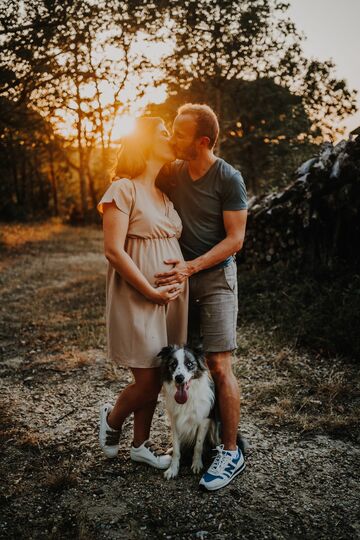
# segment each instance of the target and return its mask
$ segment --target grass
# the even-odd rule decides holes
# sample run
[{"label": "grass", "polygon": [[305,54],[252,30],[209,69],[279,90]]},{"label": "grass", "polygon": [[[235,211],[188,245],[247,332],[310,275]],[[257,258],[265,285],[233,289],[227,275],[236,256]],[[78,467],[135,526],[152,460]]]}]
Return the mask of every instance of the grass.
[{"label": "grass", "polygon": [[29,450],[36,453],[40,453],[40,447],[45,444],[48,440],[46,436],[42,435],[31,429],[23,422],[15,421],[13,414],[12,408],[16,406],[16,400],[13,400],[12,407],[8,407],[4,401],[0,402],[0,415],[1,419],[0,438],[1,444],[4,445],[10,444],[22,450]]},{"label": "grass", "polygon": [[306,274],[296,267],[275,265],[266,268],[254,270],[239,269],[240,323],[253,322],[272,332],[275,339],[282,343],[291,343],[295,346],[300,345],[324,356],[341,355],[356,361],[360,360],[360,283],[360,271],[340,266],[332,270],[319,268],[314,275]]},{"label": "grass", "polygon": [[[274,346],[262,350],[261,354],[241,353],[240,359],[234,368],[242,389],[242,406],[245,410],[245,418],[248,410],[269,426],[275,428],[286,427],[308,433],[326,433],[338,437],[355,439],[359,436],[360,398],[360,384],[356,365],[344,362],[340,357],[331,358],[315,357],[311,354],[289,346],[278,349]],[[239,333],[240,352],[246,349],[240,345],[249,339],[247,335],[252,330],[241,326]],[[264,329],[264,344],[269,337]]]},{"label": "grass", "polygon": [[64,230],[64,226],[60,219],[53,218],[44,222],[24,224],[24,223],[1,224],[0,235],[0,250],[8,250],[20,248],[27,244],[42,242],[49,240],[56,234],[60,233]]},{"label": "grass", "polygon": [[57,466],[53,469],[46,472],[45,479],[43,483],[43,486],[53,493],[59,493],[72,487],[77,486],[78,482],[78,478],[72,471],[71,465],[71,461],[67,462]]}]

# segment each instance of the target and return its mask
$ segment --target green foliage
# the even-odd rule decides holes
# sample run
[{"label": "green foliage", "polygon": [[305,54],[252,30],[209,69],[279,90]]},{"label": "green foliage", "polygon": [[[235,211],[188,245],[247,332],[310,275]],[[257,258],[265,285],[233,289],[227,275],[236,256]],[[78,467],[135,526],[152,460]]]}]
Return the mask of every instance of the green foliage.
[{"label": "green foliage", "polygon": [[319,269],[314,277],[300,272],[298,268],[275,265],[265,269],[252,271],[239,268],[239,314],[240,320],[255,322],[262,325],[269,331],[275,333],[281,342],[301,345],[325,354],[340,354],[360,360],[360,273],[339,265],[335,270]]}]

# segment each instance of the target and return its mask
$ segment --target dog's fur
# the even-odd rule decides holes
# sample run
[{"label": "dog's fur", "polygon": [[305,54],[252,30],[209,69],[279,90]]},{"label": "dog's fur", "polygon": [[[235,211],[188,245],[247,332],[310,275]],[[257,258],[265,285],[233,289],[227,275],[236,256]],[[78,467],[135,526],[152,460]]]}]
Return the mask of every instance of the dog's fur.
[{"label": "dog's fur", "polygon": [[[171,426],[173,447],[172,460],[171,464],[164,474],[167,479],[176,477],[179,471],[181,448],[185,446],[194,446],[192,469],[194,473],[198,473],[203,467],[202,457],[205,439],[211,444],[212,448],[220,443],[220,422],[216,404],[215,387],[205,363],[204,355],[201,349],[191,349],[187,346],[181,347],[175,345],[162,348],[158,356],[162,359],[162,376],[166,410],[170,420]],[[188,384],[187,400],[181,403],[175,400],[184,399],[184,389]]]}]

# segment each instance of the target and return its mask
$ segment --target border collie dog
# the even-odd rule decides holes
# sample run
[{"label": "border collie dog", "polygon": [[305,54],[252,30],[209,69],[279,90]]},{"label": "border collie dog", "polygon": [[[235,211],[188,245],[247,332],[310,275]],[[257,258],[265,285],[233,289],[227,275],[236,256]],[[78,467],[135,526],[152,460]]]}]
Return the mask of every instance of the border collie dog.
[{"label": "border collie dog", "polygon": [[205,363],[203,351],[199,349],[193,350],[186,346],[181,347],[175,345],[164,347],[158,355],[162,360],[162,371],[163,391],[165,399],[165,404],[171,425],[173,449],[171,464],[164,474],[167,479],[175,478],[179,471],[181,447],[186,446],[194,446],[192,465],[192,471],[197,474],[203,467],[202,456],[205,439],[208,438],[213,448],[219,441],[219,422],[214,418],[215,406],[215,387]]}]

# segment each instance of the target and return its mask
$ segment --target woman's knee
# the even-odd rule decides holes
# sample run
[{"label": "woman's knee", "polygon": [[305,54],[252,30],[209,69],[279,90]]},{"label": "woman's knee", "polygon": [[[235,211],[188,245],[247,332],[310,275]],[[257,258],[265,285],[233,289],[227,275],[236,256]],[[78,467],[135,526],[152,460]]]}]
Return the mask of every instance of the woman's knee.
[{"label": "woman's knee", "polygon": [[144,391],[147,392],[148,402],[152,402],[155,401],[155,403],[158,399],[159,394],[161,390],[161,384],[160,386],[156,385],[156,386],[147,387],[149,388]]},{"label": "woman's knee", "polygon": [[151,401],[156,400],[161,389],[162,385],[160,373],[152,370],[148,370],[142,373],[137,370],[134,374],[134,378],[135,380],[134,384],[139,392],[143,393],[144,397],[148,398],[147,401]]}]

